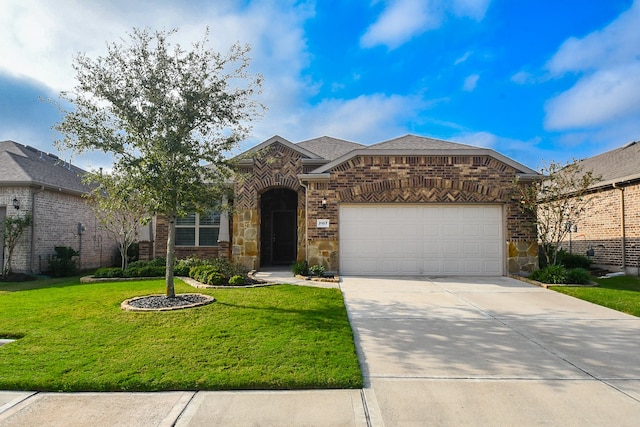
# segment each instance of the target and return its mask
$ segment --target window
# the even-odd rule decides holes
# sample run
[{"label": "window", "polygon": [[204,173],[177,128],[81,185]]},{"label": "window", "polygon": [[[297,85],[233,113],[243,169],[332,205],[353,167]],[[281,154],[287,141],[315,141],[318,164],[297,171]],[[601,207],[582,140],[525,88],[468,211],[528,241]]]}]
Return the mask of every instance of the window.
[{"label": "window", "polygon": [[202,214],[192,213],[177,219],[176,228],[176,246],[218,246],[218,239],[220,223],[220,212],[211,212]]}]

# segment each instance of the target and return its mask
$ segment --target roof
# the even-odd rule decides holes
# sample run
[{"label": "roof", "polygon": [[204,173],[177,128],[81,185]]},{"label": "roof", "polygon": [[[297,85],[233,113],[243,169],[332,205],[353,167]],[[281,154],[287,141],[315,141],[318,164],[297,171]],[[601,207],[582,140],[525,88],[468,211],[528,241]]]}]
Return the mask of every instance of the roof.
[{"label": "roof", "polygon": [[20,144],[13,141],[0,141],[0,152],[0,186],[43,186],[73,193],[87,193],[87,186],[82,183],[82,176],[87,172],[62,160],[55,155],[45,153],[33,147]]},{"label": "roof", "polygon": [[445,156],[459,155],[460,156],[488,156],[493,158],[512,167],[520,174],[530,177],[536,177],[541,174],[505,156],[490,149],[413,135],[406,135],[404,136],[354,150],[320,167],[312,172],[322,174],[343,163],[354,157],[363,155],[368,156],[383,155],[381,156],[396,155],[400,155],[417,156],[422,155]]},{"label": "roof", "polygon": [[364,145],[357,143],[326,136],[324,136],[317,138],[308,140],[297,143],[296,145],[314,153],[327,160],[333,160],[353,150],[366,147]]},{"label": "roof", "polygon": [[603,179],[593,187],[600,187],[616,183],[620,183],[640,179],[640,141],[636,141],[619,148],[583,160],[578,163],[585,172],[591,171],[594,176],[599,176]]},{"label": "roof", "polygon": [[376,150],[445,150],[454,149],[458,150],[463,149],[475,149],[479,147],[469,145],[424,137],[409,134],[404,136],[396,138],[368,146],[367,149]]}]

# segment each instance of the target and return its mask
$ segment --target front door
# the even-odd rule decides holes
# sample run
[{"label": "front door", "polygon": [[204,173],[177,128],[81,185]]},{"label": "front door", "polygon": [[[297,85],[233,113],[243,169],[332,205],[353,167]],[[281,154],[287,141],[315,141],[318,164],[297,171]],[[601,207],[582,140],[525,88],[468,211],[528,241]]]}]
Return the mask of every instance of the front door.
[{"label": "front door", "polygon": [[272,247],[272,264],[290,264],[294,262],[296,257],[296,211],[286,210],[277,210],[272,212],[272,231],[271,235]]},{"label": "front door", "polygon": [[260,210],[260,266],[267,266],[275,264],[290,264],[296,261],[297,253],[297,228],[298,192],[283,188],[275,188],[265,192],[261,195]]}]

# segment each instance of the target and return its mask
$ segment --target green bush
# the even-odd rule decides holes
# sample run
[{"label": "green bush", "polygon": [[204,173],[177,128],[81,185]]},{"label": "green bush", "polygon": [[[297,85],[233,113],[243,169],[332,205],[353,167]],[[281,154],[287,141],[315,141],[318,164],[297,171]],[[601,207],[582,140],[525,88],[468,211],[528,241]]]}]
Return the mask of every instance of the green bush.
[{"label": "green bush", "polygon": [[208,279],[212,272],[219,273],[217,269],[210,265],[203,265],[201,266],[192,267],[189,273],[189,277],[190,277],[202,283],[208,284]]},{"label": "green bush", "polygon": [[543,283],[552,284],[562,284],[566,283],[567,277],[567,270],[564,266],[560,265],[550,265],[546,267],[539,270],[534,271],[530,276],[531,280],[536,280]]},{"label": "green bush", "polygon": [[160,258],[156,258],[148,262],[149,265],[156,266],[166,267],[166,259],[164,258],[158,257]]},{"label": "green bush", "polygon": [[567,275],[567,283],[572,284],[587,284],[591,282],[592,278],[589,272],[583,268],[573,268],[568,270]]},{"label": "green bush", "polygon": [[77,271],[77,266],[76,261],[72,258],[79,256],[79,252],[70,247],[57,246],[54,249],[56,253],[48,258],[49,266],[50,270],[49,271],[50,275],[54,277],[65,277],[74,275]]},{"label": "green bush", "polygon": [[582,255],[570,253],[564,250],[559,250],[557,254],[557,263],[562,265],[569,269],[577,268],[588,269],[591,265],[593,261],[587,257]]},{"label": "green bush", "polygon": [[309,268],[309,273],[313,276],[315,276],[322,277],[325,271],[325,267],[321,265],[314,265],[310,267]]},{"label": "green bush", "polygon": [[246,276],[249,270],[246,268],[227,259],[221,258],[215,258],[210,261],[210,265],[216,268],[224,277],[229,278],[235,275]]},{"label": "green bush", "polygon": [[226,280],[224,275],[217,271],[213,270],[207,275],[205,284],[219,286],[224,284],[228,282]]},{"label": "green bush", "polygon": [[236,286],[240,286],[245,284],[245,280],[243,276],[237,275],[233,275],[229,280],[229,285]]},{"label": "green bush", "polygon": [[154,265],[150,262],[139,261],[132,263],[132,266],[128,266],[123,273],[123,277],[158,277],[165,276],[166,270],[165,266]]},{"label": "green bush", "polygon": [[174,275],[179,276],[189,276],[189,271],[190,273],[191,268],[198,266],[206,265],[210,265],[210,261],[200,259],[196,257],[188,257],[188,258],[177,261],[174,268]]},{"label": "green bush", "polygon": [[123,277],[123,270],[120,268],[117,267],[113,268],[98,268],[94,274],[94,277],[99,278],[116,278]]},{"label": "green bush", "polygon": [[292,271],[294,275],[298,275],[307,276],[309,273],[309,268],[307,262],[308,261],[296,261],[292,266]]}]

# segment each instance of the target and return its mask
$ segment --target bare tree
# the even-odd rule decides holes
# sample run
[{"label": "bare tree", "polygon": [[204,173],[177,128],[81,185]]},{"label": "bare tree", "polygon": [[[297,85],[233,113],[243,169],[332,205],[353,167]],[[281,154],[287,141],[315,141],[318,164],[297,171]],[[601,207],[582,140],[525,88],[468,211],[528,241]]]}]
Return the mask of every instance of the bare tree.
[{"label": "bare tree", "polygon": [[553,161],[539,170],[546,178],[526,186],[517,185],[522,209],[530,213],[535,213],[538,236],[547,264],[557,264],[557,251],[561,243],[569,232],[571,224],[575,224],[583,214],[595,200],[595,196],[590,195],[593,185],[600,181],[602,177],[596,176],[590,171],[584,171],[580,163],[575,161],[563,165]]},{"label": "bare tree", "polygon": [[12,258],[16,247],[20,239],[27,227],[31,225],[32,219],[29,213],[21,217],[17,216],[15,217],[7,216],[1,224],[0,222],[0,234],[7,250],[7,256],[4,267],[2,265],[2,275],[6,276],[12,273]]}]

